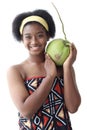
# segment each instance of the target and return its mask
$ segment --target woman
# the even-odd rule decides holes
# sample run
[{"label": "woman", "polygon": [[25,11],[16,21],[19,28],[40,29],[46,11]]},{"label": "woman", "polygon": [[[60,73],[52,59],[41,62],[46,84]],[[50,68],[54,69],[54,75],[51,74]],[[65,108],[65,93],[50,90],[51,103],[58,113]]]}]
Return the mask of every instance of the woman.
[{"label": "woman", "polygon": [[27,12],[17,15],[13,22],[12,27],[13,34],[15,38],[19,41],[22,41],[29,53],[29,57],[19,64],[11,66],[8,71],[7,75],[8,83],[9,88],[12,99],[17,108],[19,112],[19,124],[20,130],[72,130],[72,129],[68,112],[73,113],[77,111],[81,101],[81,99],[77,86],[75,78],[75,74],[73,66],[73,64],[76,59],[77,51],[75,45],[71,43],[70,48],[70,53],[68,57],[64,63],[62,67],[60,67],[56,66],[49,56],[49,55],[45,54],[45,48],[49,39],[54,37],[55,35],[55,25],[52,16],[45,10],[36,10],[31,12]]}]

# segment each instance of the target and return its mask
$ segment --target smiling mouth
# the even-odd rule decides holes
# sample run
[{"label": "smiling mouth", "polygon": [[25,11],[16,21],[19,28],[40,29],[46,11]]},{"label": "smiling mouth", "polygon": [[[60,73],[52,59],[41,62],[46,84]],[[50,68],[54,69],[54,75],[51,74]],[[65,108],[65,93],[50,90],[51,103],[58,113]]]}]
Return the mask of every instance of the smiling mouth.
[{"label": "smiling mouth", "polygon": [[30,49],[34,51],[36,51],[40,49],[42,47],[40,46],[30,46]]}]

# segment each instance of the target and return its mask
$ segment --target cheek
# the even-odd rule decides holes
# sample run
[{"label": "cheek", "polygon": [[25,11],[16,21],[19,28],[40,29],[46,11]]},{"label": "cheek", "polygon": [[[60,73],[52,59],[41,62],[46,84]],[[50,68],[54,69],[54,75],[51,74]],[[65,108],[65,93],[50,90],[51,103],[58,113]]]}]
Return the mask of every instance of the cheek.
[{"label": "cheek", "polygon": [[23,40],[24,47],[28,49],[29,47],[29,41],[23,37],[22,42]]},{"label": "cheek", "polygon": [[28,48],[29,44],[27,42],[23,42],[25,48]]},{"label": "cheek", "polygon": [[47,39],[41,39],[41,41],[40,42],[45,45],[46,45],[47,41]]},{"label": "cheek", "polygon": [[43,47],[44,49],[47,43],[47,41],[43,40],[41,43]]}]

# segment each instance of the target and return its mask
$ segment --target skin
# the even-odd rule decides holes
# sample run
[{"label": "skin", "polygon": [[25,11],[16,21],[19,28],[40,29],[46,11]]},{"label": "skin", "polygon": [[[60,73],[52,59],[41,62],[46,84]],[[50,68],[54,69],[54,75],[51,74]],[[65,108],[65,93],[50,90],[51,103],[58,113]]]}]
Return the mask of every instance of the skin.
[{"label": "skin", "polygon": [[[64,75],[64,98],[66,106],[69,112],[73,113],[76,112],[80,104],[81,100],[81,98],[78,90],[77,87],[75,79],[75,74],[74,70],[72,66],[74,62],[76,59],[77,51],[74,45],[75,44],[71,44],[70,49],[70,54],[66,61],[65,61],[63,65],[63,69],[59,68],[61,67],[56,67],[55,63],[54,63],[48,55],[44,53],[45,51],[45,47],[50,37],[47,34],[44,28],[40,25],[36,23],[31,23],[33,24],[28,24],[24,27],[23,31],[23,35],[22,40],[24,45],[28,51],[29,53],[29,57],[23,62],[19,64],[11,66],[8,70],[7,75],[8,84],[10,93],[13,101],[17,108],[23,116],[25,116],[28,118],[30,118],[33,114],[37,112],[37,111],[42,105],[46,99],[51,89],[51,87],[55,77],[56,76]],[[43,76],[45,77],[40,85],[31,96],[28,92],[26,89],[24,84],[24,80],[27,78],[37,77],[38,76]]]}]

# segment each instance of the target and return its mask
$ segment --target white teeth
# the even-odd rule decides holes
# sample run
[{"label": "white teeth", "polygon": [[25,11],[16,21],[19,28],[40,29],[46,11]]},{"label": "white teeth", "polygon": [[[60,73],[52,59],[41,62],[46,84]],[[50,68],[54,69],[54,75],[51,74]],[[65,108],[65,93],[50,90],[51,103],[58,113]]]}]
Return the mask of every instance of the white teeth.
[{"label": "white teeth", "polygon": [[32,47],[40,47],[38,46],[29,46]]},{"label": "white teeth", "polygon": [[35,49],[35,51],[40,49],[40,46],[30,46],[30,50],[31,48],[34,52]]},{"label": "white teeth", "polygon": [[40,48],[40,46],[30,46],[30,48]]}]

